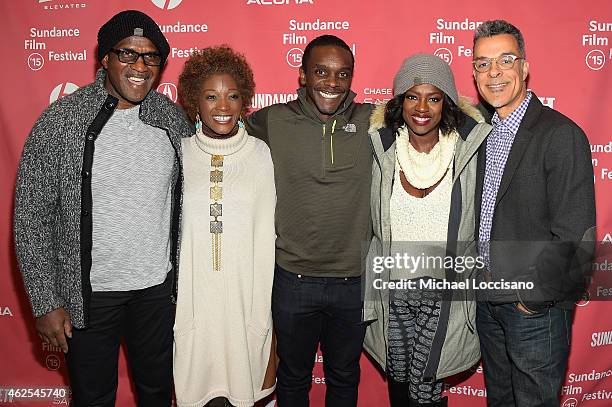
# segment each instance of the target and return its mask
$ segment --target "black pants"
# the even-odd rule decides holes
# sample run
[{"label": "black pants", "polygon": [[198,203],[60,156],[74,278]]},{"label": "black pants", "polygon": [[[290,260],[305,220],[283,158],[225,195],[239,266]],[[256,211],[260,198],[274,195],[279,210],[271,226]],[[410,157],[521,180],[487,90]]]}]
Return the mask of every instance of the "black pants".
[{"label": "black pants", "polygon": [[118,357],[121,338],[125,339],[129,363],[139,406],[156,407],[167,407],[171,405],[172,393],[172,351],[174,312],[174,306],[171,301],[171,276],[164,283],[146,289],[122,292],[94,292],[91,299],[89,328],[73,331],[73,338],[68,341],[69,350],[66,356],[73,398],[72,406],[79,407],[91,406],[102,407],[113,407],[115,403],[118,380]]},{"label": "black pants", "polygon": [[276,394],[279,407],[306,407],[310,404],[308,394],[311,382],[317,346],[320,341],[324,360],[323,364],[327,388],[325,402],[326,407],[353,407],[357,405],[358,388],[360,373],[359,361],[366,327],[361,322],[361,278],[342,278],[308,277],[286,271],[277,266],[275,272],[272,299],[272,307],[274,323],[277,336],[277,351],[280,361],[277,373],[277,381]]}]

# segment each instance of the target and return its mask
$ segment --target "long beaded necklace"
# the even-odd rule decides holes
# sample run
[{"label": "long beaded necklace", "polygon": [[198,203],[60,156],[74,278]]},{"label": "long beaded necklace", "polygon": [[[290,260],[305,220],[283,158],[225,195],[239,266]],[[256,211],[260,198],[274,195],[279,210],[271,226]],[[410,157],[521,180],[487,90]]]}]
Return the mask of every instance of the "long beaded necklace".
[{"label": "long beaded necklace", "polygon": [[210,232],[212,235],[212,255],[213,271],[220,271],[221,263],[221,236],[223,232],[223,222],[219,218],[222,214],[222,202],[223,193],[222,189],[223,173],[222,169],[223,165],[223,155],[211,155],[211,161],[210,182],[213,184],[210,188],[210,199],[214,202],[210,204],[210,216],[214,219],[210,221]]},{"label": "long beaded necklace", "polygon": [[247,141],[246,133],[243,126],[239,126],[237,133],[229,139],[225,140],[218,140],[209,137],[204,134],[202,128],[202,123],[198,114],[196,117],[196,135],[195,140],[196,144],[201,150],[210,155],[210,229],[212,245],[212,267],[213,271],[221,271],[221,243],[223,231],[223,222],[220,218],[223,214],[223,185],[224,173],[223,168],[225,156],[230,155],[238,151]]}]

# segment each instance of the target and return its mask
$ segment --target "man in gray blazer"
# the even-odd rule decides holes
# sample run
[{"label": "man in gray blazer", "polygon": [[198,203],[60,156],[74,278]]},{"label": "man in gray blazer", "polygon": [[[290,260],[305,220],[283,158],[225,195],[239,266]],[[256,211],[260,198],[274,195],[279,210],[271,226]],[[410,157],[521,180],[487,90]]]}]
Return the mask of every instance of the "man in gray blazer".
[{"label": "man in gray blazer", "polygon": [[474,76],[481,97],[496,110],[492,120],[493,129],[479,154],[476,194],[476,231],[485,265],[480,282],[491,289],[480,295],[477,310],[477,327],[479,332],[489,406],[558,406],[560,389],[564,378],[568,358],[573,306],[576,293],[583,280],[576,260],[580,243],[594,233],[595,211],[593,176],[589,143],[581,129],[567,117],[541,104],[536,95],[527,90],[526,81],[529,71],[522,34],[516,27],[502,20],[484,22],[477,30],[474,37]]}]

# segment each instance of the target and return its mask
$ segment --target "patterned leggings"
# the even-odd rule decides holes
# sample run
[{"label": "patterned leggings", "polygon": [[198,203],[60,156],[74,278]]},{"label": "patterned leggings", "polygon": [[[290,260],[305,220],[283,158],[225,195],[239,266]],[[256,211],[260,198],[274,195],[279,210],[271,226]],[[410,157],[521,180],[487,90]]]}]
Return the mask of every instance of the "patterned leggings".
[{"label": "patterned leggings", "polygon": [[422,382],[423,374],[429,355],[434,335],[437,328],[440,313],[442,293],[438,291],[418,290],[392,290],[390,296],[390,311],[388,333],[388,374],[391,379],[397,382],[409,383],[409,391],[411,399],[420,403],[429,403],[439,401],[443,390],[443,381],[428,383]]}]

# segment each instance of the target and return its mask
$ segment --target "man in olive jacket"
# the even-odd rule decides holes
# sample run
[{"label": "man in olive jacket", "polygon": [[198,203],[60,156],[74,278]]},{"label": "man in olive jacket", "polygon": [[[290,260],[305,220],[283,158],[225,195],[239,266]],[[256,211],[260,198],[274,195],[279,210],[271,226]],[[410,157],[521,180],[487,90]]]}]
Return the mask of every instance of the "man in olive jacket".
[{"label": "man in olive jacket", "polygon": [[372,155],[367,133],[371,106],[353,102],[355,95],[351,90],[354,60],[350,48],[336,36],[324,35],[313,40],[305,49],[300,74],[301,87],[298,91],[298,99],[285,104],[277,104],[254,113],[246,123],[249,133],[268,142],[274,164],[277,195],[276,218],[277,237],[276,266],[272,304],[280,364],[278,370],[277,399],[280,407],[304,407],[308,405],[308,392],[311,382],[317,344],[321,344],[327,389],[326,407],[356,406],[359,377],[359,361],[365,329],[361,316],[362,243],[369,241],[371,233],[369,207]]}]

